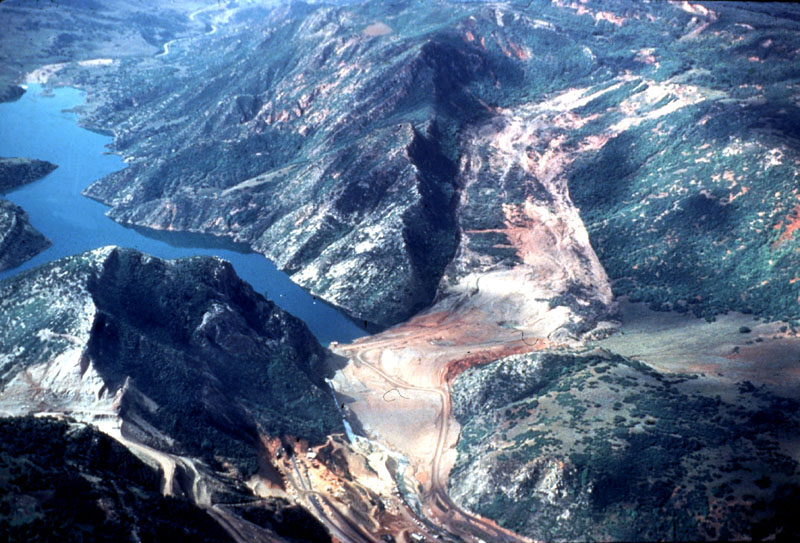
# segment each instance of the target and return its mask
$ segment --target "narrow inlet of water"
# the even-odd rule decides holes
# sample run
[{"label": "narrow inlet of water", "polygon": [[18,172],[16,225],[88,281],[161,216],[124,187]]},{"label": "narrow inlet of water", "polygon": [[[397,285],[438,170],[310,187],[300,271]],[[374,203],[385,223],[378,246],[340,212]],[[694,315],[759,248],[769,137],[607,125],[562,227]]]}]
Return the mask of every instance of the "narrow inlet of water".
[{"label": "narrow inlet of water", "polygon": [[58,169],[42,179],[6,193],[3,197],[16,203],[29,213],[31,224],[53,242],[52,246],[21,266],[0,273],[0,280],[53,260],[108,245],[133,248],[160,258],[174,258],[198,255],[214,255],[231,262],[239,276],[280,307],[304,321],[324,346],[332,341],[347,342],[368,334],[345,314],[315,297],[293,282],[264,256],[249,251],[246,246],[231,243],[212,236],[155,231],[125,227],[105,216],[106,206],[81,195],[81,191],[95,180],[127,166],[120,157],[109,153],[107,146],[112,142],[112,138],[85,129],[78,125],[78,116],[68,110],[84,102],[85,94],[74,88],[55,88],[52,93],[43,94],[41,85],[29,85],[27,92],[16,102],[0,103],[0,156],[34,158],[49,161],[58,165]]}]

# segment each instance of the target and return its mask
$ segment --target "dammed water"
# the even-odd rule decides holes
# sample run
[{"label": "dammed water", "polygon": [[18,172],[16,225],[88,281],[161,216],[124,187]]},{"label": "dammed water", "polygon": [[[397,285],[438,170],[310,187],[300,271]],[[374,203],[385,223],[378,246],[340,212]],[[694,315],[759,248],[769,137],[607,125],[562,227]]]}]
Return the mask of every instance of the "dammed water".
[{"label": "dammed water", "polygon": [[84,102],[85,94],[74,88],[57,88],[45,96],[40,85],[29,85],[27,92],[16,102],[0,103],[0,156],[33,158],[50,161],[60,167],[44,178],[9,192],[3,196],[19,205],[29,214],[31,224],[53,242],[52,246],[21,266],[0,273],[0,280],[22,271],[62,257],[109,245],[133,248],[160,258],[173,258],[197,255],[214,255],[231,262],[239,276],[279,306],[304,321],[324,346],[332,341],[347,342],[368,334],[342,312],[316,298],[294,283],[270,261],[262,255],[251,252],[246,247],[209,236],[145,230],[121,226],[106,216],[106,206],[81,195],[81,191],[94,181],[110,173],[124,168],[126,164],[119,156],[109,153],[107,146],[113,141],[110,137],[87,130],[78,125],[77,113],[67,111]]}]

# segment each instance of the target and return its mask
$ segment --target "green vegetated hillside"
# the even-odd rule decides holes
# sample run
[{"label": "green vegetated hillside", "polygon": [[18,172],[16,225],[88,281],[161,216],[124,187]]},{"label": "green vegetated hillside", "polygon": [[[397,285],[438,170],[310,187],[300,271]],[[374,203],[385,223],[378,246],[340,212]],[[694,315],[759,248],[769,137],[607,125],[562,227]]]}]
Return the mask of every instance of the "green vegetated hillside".
[{"label": "green vegetated hillside", "polygon": [[[708,318],[733,309],[791,321],[800,318],[800,195],[797,181],[800,20],[796,7],[737,3],[535,1],[497,4],[436,2],[296,3],[274,7],[221,4],[200,16],[206,26],[192,33],[186,20],[158,39],[181,35],[162,56],[128,56],[104,67],[65,65],[50,83],[77,85],[89,91],[82,122],[115,133],[114,146],[130,166],[91,185],[85,194],[111,205],[110,216],[123,223],[228,236],[269,256],[296,281],[358,317],[384,326],[405,320],[437,299],[449,264],[467,252],[479,266],[513,267],[520,263],[519,233],[576,205],[616,294]],[[732,390],[717,388],[704,378],[667,377],[620,357],[596,353],[516,356],[466,373],[454,381],[454,409],[463,429],[449,490],[460,504],[524,534],[547,540],[601,539],[796,538],[797,465],[785,445],[798,429],[797,403],[744,383]],[[195,455],[216,470],[230,461],[244,477],[254,470],[252,447],[258,432],[290,432],[313,440],[339,428],[335,408],[315,383],[317,346],[304,330],[293,340],[280,330],[305,329],[231,279],[230,268],[204,259],[169,265],[122,250],[63,261],[0,288],[4,386],[8,387],[26,366],[67,351],[67,336],[85,332],[86,358],[112,392],[134,385],[119,411],[137,437],[176,453]],[[574,307],[587,300],[578,291],[548,301]],[[4,2],[0,9],[11,20],[27,15],[26,8]],[[21,59],[17,72],[24,73],[52,50]],[[93,314],[88,329],[76,325],[84,302]],[[177,441],[163,440],[149,425]]]},{"label": "green vegetated hillside", "polygon": [[761,539],[772,537],[789,542],[800,535],[794,505],[800,497],[799,467],[790,450],[800,422],[800,404],[744,382],[736,388],[723,388],[704,377],[663,375],[643,365],[601,350],[583,354],[519,354],[464,373],[453,384],[453,412],[462,425],[458,459],[449,479],[451,496],[462,506],[497,520],[504,526],[535,539],[551,541],[598,540],[644,541],[648,540]]},{"label": "green vegetated hillside", "polygon": [[[797,224],[800,198],[797,82],[798,22],[792,8],[716,3],[706,6],[717,13],[706,29],[690,39],[663,39],[650,52],[659,68],[654,67],[632,95],[653,93],[648,118],[609,141],[597,155],[575,163],[570,175],[570,191],[586,222],[595,247],[614,283],[615,292],[651,303],[654,308],[688,310],[705,317],[730,310],[751,311],[766,318],[792,320],[800,317]],[[623,109],[630,97],[608,95],[585,105],[581,115],[604,114],[609,107]],[[659,114],[682,102],[687,104],[673,113]]]},{"label": "green vegetated hillside", "polygon": [[228,542],[233,540],[206,512],[186,500],[162,496],[160,489],[161,474],[145,464],[122,445],[88,425],[71,420],[58,420],[51,418],[16,417],[0,419],[0,538],[10,543],[35,541],[132,542]]},{"label": "green vegetated hillside", "polygon": [[[6,401],[14,401],[11,384],[30,366],[43,363],[58,364],[58,355],[79,347],[81,354],[74,362],[85,369],[89,363],[100,380],[100,398],[74,398],[53,385],[48,399],[54,407],[78,411],[88,406],[80,404],[134,389],[130,398],[121,397],[120,414],[143,418],[141,432],[151,425],[172,438],[153,443],[169,452],[232,460],[247,474],[254,472],[259,434],[290,434],[320,443],[329,432],[341,430],[339,417],[319,370],[324,352],[305,326],[254,291],[238,278],[229,263],[206,256],[166,262],[129,249],[107,248],[56,261],[0,283],[2,314],[0,318],[0,350],[7,354],[0,379],[6,390]],[[143,438],[158,440],[157,434]]]},{"label": "green vegetated hillside", "polygon": [[[250,7],[204,14],[214,29],[173,43],[168,54],[155,58],[130,58],[103,69],[67,66],[56,77],[89,90],[89,110],[83,121],[115,132],[115,148],[129,159],[130,167],[93,184],[86,193],[113,206],[110,215],[120,222],[230,236],[268,255],[301,284],[360,318],[385,325],[405,320],[435,299],[446,265],[460,251],[472,251],[498,266],[513,265],[516,250],[503,233],[510,209],[530,201],[547,206],[547,186],[564,177],[618,294],[707,316],[730,309],[749,310],[766,317],[797,318],[800,281],[795,281],[797,184],[797,74],[798,26],[795,8],[746,4],[637,3],[614,1],[592,4],[535,1],[500,4],[435,2],[289,5],[273,9]],[[496,167],[481,169],[480,186],[502,187],[502,191],[464,191],[465,153],[477,131],[519,123],[518,140],[492,140],[520,161],[513,172]]]}]

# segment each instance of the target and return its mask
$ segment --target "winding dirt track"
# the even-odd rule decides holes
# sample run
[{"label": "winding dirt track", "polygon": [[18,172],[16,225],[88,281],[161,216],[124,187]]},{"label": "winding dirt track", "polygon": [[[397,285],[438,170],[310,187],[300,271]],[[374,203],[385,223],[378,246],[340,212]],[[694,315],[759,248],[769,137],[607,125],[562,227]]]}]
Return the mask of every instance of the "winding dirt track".
[{"label": "winding dirt track", "polygon": [[[170,45],[177,42],[191,38],[191,35],[173,39],[162,44],[162,51],[156,54],[155,57],[160,57],[168,55],[170,52]],[[215,9],[221,9],[216,6],[211,6],[209,7],[202,8],[190,13],[188,17],[190,21],[194,21],[196,17],[199,13]],[[219,28],[214,24],[210,24],[211,30],[205,33],[206,36],[214,34]]]},{"label": "winding dirt track", "polygon": [[[396,390],[416,391],[436,395],[439,399],[441,406],[437,419],[438,428],[435,448],[430,463],[430,486],[421,498],[428,511],[429,520],[445,529],[447,533],[462,541],[513,543],[530,543],[530,540],[503,528],[491,521],[463,510],[447,494],[447,475],[443,460],[449,434],[452,405],[447,381],[450,376],[451,364],[483,354],[490,359],[499,358],[500,353],[530,351],[539,345],[526,342],[517,335],[519,331],[506,331],[487,341],[481,341],[479,336],[464,344],[439,347],[431,344],[429,329],[406,329],[397,335],[393,330],[351,345],[333,347],[334,351],[351,359],[352,363],[368,368]],[[435,373],[436,386],[424,386],[412,384],[398,377],[390,375],[380,367],[382,354],[386,350],[407,348],[410,343],[426,346],[425,352],[420,353],[427,367]]]},{"label": "winding dirt track", "polygon": [[382,371],[365,360],[365,351],[354,353],[357,360],[377,373],[384,379],[399,389],[414,390],[438,394],[441,401],[442,407],[439,418],[440,422],[437,443],[432,464],[431,495],[427,498],[428,504],[432,508],[439,520],[447,519],[446,524],[451,531],[458,535],[466,533],[487,541],[495,541],[505,543],[522,543],[530,541],[501,528],[465,511],[455,504],[446,491],[446,481],[442,481],[441,470],[441,460],[449,427],[452,406],[449,393],[443,388],[431,388],[414,386],[399,380],[391,378]]}]

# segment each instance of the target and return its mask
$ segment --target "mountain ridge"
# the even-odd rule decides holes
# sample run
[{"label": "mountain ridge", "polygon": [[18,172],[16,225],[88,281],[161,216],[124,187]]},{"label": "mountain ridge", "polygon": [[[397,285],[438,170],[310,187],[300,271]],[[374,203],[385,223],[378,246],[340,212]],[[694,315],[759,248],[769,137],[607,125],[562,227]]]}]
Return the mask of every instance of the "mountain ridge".
[{"label": "mountain ridge", "polygon": [[[214,35],[193,37],[184,43],[213,43],[220,53],[198,68],[180,47],[156,62],[129,60],[100,73],[66,67],[53,76],[62,82],[88,87],[90,98],[82,122],[116,131],[115,145],[130,167],[93,184],[85,193],[111,206],[110,215],[120,222],[160,229],[177,229],[232,237],[267,255],[299,283],[359,319],[385,326],[403,322],[446,296],[458,267],[455,256],[471,250],[500,270],[516,267],[514,237],[522,222],[543,223],[540,183],[561,185],[559,200],[576,210],[570,224],[586,221],[589,235],[617,295],[630,294],[665,307],[685,307],[694,296],[690,309],[707,318],[729,309],[749,309],[764,316],[792,320],[793,310],[763,293],[797,288],[788,276],[795,238],[778,246],[781,267],[754,267],[736,244],[750,224],[764,223],[748,252],[760,249],[769,227],[792,215],[790,202],[767,191],[766,181],[738,192],[742,168],[777,160],[771,174],[785,180],[792,149],[778,146],[782,159],[763,158],[775,150],[750,145],[737,155],[724,155],[707,167],[702,144],[719,145],[706,128],[695,131],[689,148],[665,136],[651,137],[668,120],[683,134],[699,121],[717,126],[736,105],[754,114],[764,93],[793,116],[789,48],[797,26],[788,17],[779,21],[767,48],[759,46],[771,32],[759,10],[681,5],[630,5],[618,1],[596,8],[560,2],[533,7],[456,4],[417,5],[389,14],[375,6],[294,5],[259,11],[264,20],[220,16]],[[660,144],[668,145],[671,171],[698,176],[684,220],[669,213],[655,226],[661,239],[675,239],[677,254],[696,254],[715,240],[680,230],[683,224],[712,225],[700,218],[713,202],[733,198],[727,212],[740,215],[741,233],[718,246],[733,252],[731,278],[747,273],[768,281],[766,287],[748,288],[747,303],[724,298],[698,274],[699,292],[662,288],[667,253],[646,262],[657,241],[651,232],[633,236],[640,259],[629,266],[617,230],[636,228],[638,203],[661,165],[652,155]],[[571,294],[562,288],[546,296],[567,304],[570,335],[583,333],[614,314],[607,301],[585,310],[586,285],[574,287]],[[517,211],[487,208],[481,211],[459,208],[459,201],[477,204],[480,194],[463,199],[472,175],[485,180],[480,189],[506,184],[497,197]],[[471,153],[504,144],[515,168],[465,166]],[[102,89],[137,78],[142,69],[165,82],[117,95]],[[202,87],[187,92],[179,108],[171,90],[184,84],[187,69],[204,73]],[[704,70],[719,45],[739,72]],[[200,147],[182,147],[175,134],[199,133]],[[653,204],[685,207],[682,195],[664,190],[670,196]],[[378,20],[390,30],[374,36],[363,31]],[[765,53],[776,61],[755,76]],[[658,36],[661,47],[649,47],[645,36]],[[612,207],[605,198],[613,192],[623,200]],[[176,148],[168,161],[160,152],[163,148]],[[586,256],[589,242],[574,240]],[[170,122],[153,122],[154,115],[169,117]],[[188,103],[205,113],[192,116]],[[595,187],[615,187],[603,196]],[[775,209],[764,222],[764,206]],[[540,209],[533,219],[524,210]],[[779,122],[773,114],[760,122]],[[592,270],[593,281],[606,282]]]},{"label": "mountain ridge", "polygon": [[[0,322],[0,408],[6,417],[39,413],[63,414],[96,426],[162,472],[162,493],[190,500],[222,518],[240,518],[216,508],[228,502],[251,502],[250,512],[269,532],[292,533],[300,540],[326,532],[303,508],[295,513],[280,490],[265,497],[256,496],[245,483],[256,475],[279,488],[283,485],[264,442],[268,439],[324,444],[329,434],[343,431],[341,420],[320,371],[324,352],[303,323],[279,309],[238,278],[228,262],[205,256],[165,262],[130,249],[107,247],[40,266],[0,283],[2,318]],[[295,524],[282,525],[283,511],[296,518]]]}]

